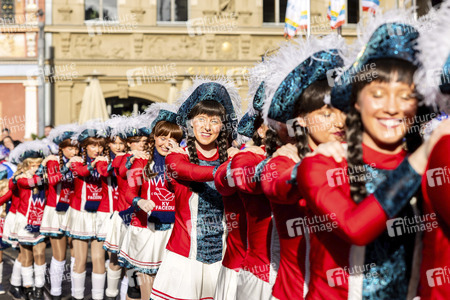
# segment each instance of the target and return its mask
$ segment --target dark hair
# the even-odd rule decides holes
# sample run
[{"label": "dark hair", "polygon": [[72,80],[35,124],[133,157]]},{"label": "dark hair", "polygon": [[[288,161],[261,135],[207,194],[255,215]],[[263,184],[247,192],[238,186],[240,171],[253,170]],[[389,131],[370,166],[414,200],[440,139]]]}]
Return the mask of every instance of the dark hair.
[{"label": "dark hair", "polygon": [[87,158],[87,151],[86,149],[88,145],[97,145],[103,147],[105,150],[106,144],[106,140],[105,138],[95,137],[88,137],[80,144],[81,150],[81,154],[83,158],[84,162],[84,164],[86,164]]},{"label": "dark hair", "polygon": [[[191,120],[196,116],[201,114],[205,114],[210,117],[215,116],[219,116],[223,123],[223,130],[221,130],[217,139],[218,148],[219,154],[219,159],[221,163],[225,162],[228,158],[227,153],[228,145],[231,144],[230,137],[227,128],[231,120],[227,120],[226,115],[226,111],[222,104],[216,101],[212,100],[205,100],[196,104],[192,109],[188,115],[188,119]],[[190,158],[190,162],[195,164],[199,164],[198,154],[195,143],[196,139],[194,135],[187,137],[187,147],[189,154]]]},{"label": "dark hair", "polygon": [[110,162],[112,161],[111,154],[111,150],[109,145],[110,143],[114,143],[117,138],[123,142],[125,146],[124,151],[127,152],[128,150],[126,139],[123,138],[119,136],[115,136],[114,138],[108,137],[106,140],[106,141],[103,153],[107,158],[109,163]]},{"label": "dark hair", "polygon": [[[324,100],[325,96],[330,94],[331,90],[327,80],[317,80],[307,87],[295,101],[294,108],[294,117],[304,116],[312,112],[321,108],[325,105]],[[301,130],[294,130],[297,150],[299,157],[302,159],[310,150],[308,142],[308,138],[307,129],[302,127],[296,119],[292,125],[295,128],[301,128]],[[271,157],[278,147],[283,145],[276,131],[270,128],[266,133],[266,154]]]},{"label": "dark hair", "polygon": [[267,157],[271,157],[274,154],[278,147],[281,147],[283,144],[277,133],[274,129],[268,128],[266,132],[266,135],[264,141]]},{"label": "dark hair", "polygon": [[[376,78],[374,75],[375,70],[368,67],[361,68],[362,71],[356,74],[357,79],[352,85],[352,91],[350,101],[350,109],[347,115],[346,122],[347,129],[346,133],[346,137],[348,145],[347,156],[348,169],[359,169],[364,165],[362,144],[363,126],[360,113],[355,109],[355,104],[362,89],[373,81],[387,83],[394,80],[405,83],[409,85],[413,85],[413,77],[417,68],[410,62],[403,60],[390,58],[373,60],[366,64],[375,63],[376,67]],[[356,172],[349,172],[350,190],[352,198],[356,202],[363,200],[367,195],[364,176]],[[416,139],[415,135],[420,133],[415,133],[405,135],[406,141]],[[415,96],[419,99],[419,94]],[[408,149],[412,151],[416,149]]]},{"label": "dark hair", "polygon": [[[305,89],[297,100],[295,104],[294,112],[294,116],[304,116],[308,114],[325,106],[324,101],[325,96],[329,95],[331,91],[331,87],[329,85],[327,80],[317,80],[310,85]],[[298,154],[301,160],[304,158],[306,154],[310,152],[308,141],[308,137],[307,128],[303,129],[299,123],[297,128],[302,128],[302,130],[295,130],[296,145]],[[298,123],[297,120],[293,121]]]},{"label": "dark hair", "polygon": [[5,131],[9,133],[11,131],[7,128],[3,128],[2,131],[2,132],[6,132]]},{"label": "dark hair", "polygon": [[152,131],[149,137],[149,158],[147,164],[144,168],[143,172],[146,178],[149,179],[157,175],[157,174],[152,172],[150,168],[150,164],[152,163],[155,146],[155,137],[162,136],[169,136],[175,139],[179,144],[181,141],[183,136],[183,132],[180,126],[176,124],[166,121],[159,121],[155,126]]},{"label": "dark hair", "polygon": [[[128,152],[130,149],[130,147],[128,146],[128,142],[129,144],[134,143],[138,143],[143,138],[141,137],[146,137],[148,136],[141,135],[137,136],[133,136],[126,138],[126,147]],[[146,151],[148,150],[148,146],[146,145],[145,144],[144,151]]]},{"label": "dark hair", "polygon": [[64,164],[63,157],[64,155],[62,150],[67,147],[78,147],[78,143],[77,142],[75,143],[69,138],[64,140],[58,145],[59,147],[58,153],[60,169]]},{"label": "dark hair", "polygon": [[255,131],[252,136],[252,140],[254,145],[256,146],[260,146],[264,143],[264,139],[260,137],[257,131],[261,126],[263,123],[263,119],[261,113],[258,113],[258,114],[254,122],[254,125]]},{"label": "dark hair", "polygon": [[5,136],[3,139],[3,141],[8,138],[10,139],[13,144],[14,142],[14,141],[11,136],[7,135],[9,136]]},{"label": "dark hair", "polygon": [[55,127],[52,125],[46,125],[45,127],[47,128],[48,127],[53,129]]}]

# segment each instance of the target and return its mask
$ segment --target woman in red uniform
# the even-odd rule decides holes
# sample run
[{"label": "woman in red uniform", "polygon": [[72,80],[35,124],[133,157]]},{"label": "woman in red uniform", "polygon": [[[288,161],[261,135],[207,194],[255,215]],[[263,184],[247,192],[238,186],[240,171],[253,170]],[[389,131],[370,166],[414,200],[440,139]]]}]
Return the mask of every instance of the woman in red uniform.
[{"label": "woman in red uniform", "polygon": [[[415,43],[418,33],[412,25],[394,21],[407,16],[395,11],[393,19],[386,21],[389,16],[374,19],[368,26],[367,35],[360,38],[367,41],[354,64],[344,72],[332,90],[331,99],[332,105],[347,112],[347,159],[326,157],[344,155],[345,151],[340,143],[323,144],[318,147],[318,155],[303,159],[298,169],[297,183],[311,213],[308,217],[309,228],[313,224],[317,230],[317,236],[323,246],[314,250],[316,257],[311,265],[311,278],[307,298],[315,299],[324,297],[366,299],[383,298],[396,299],[413,298],[416,293],[418,268],[414,253],[416,233],[408,231],[398,233],[395,217],[411,221],[417,213],[416,200],[410,201],[419,188],[427,157],[432,144],[427,142],[408,157],[404,148],[404,137],[411,152],[416,131],[409,131],[413,125],[418,103],[413,84],[414,65],[416,52]],[[329,222],[333,225],[330,229],[326,226]]]},{"label": "woman in red uniform", "polygon": [[[231,163],[232,177],[238,188],[247,213],[248,235],[248,249],[239,278],[237,295],[238,299],[242,298],[253,299],[270,299],[272,295],[272,286],[274,285],[280,259],[279,238],[276,232],[274,220],[270,201],[263,193],[261,183],[273,180],[271,176],[274,172],[272,164],[266,165],[266,161],[281,143],[277,144],[266,134],[266,146],[258,151],[249,151],[240,153],[234,156]],[[283,124],[296,117],[294,108],[287,106],[297,99],[302,90],[301,88],[290,89],[286,82],[304,82],[302,88],[315,81],[324,78],[327,71],[342,65],[342,59],[338,56],[338,51],[330,49],[337,46],[338,38],[335,37],[332,43],[313,39],[304,44],[284,45],[279,52],[269,59],[273,61],[286,58],[285,55],[292,54],[295,59],[289,64],[285,63],[282,69],[272,72],[267,80],[270,84],[272,78],[280,78],[283,82],[279,84],[285,88],[284,93],[281,97],[285,100],[277,106],[276,115],[272,116],[269,110],[269,115],[275,120]],[[278,131],[270,130],[275,135],[283,136],[282,126],[274,126]],[[294,137],[288,136],[289,130],[282,140],[286,141]],[[280,107],[285,108],[282,113]],[[281,217],[286,214],[277,214]],[[299,282],[305,277],[301,276]],[[308,81],[304,76],[308,76]]]},{"label": "woman in red uniform", "polygon": [[137,271],[139,276],[141,299],[149,299],[154,279],[160,265],[163,260],[166,246],[172,230],[175,217],[175,211],[174,194],[166,189],[164,183],[165,157],[171,149],[179,144],[183,135],[182,129],[176,123],[176,107],[169,105],[153,104],[147,110],[157,115],[150,128],[152,132],[149,138],[149,159],[135,159],[132,168],[130,169],[129,186],[126,196],[127,201],[135,207],[131,219],[123,220],[130,224],[124,238],[119,257],[121,265],[129,269]]},{"label": "woman in red uniform", "polygon": [[78,154],[79,150],[77,144],[72,143],[71,137],[77,128],[77,124],[65,124],[52,129],[48,138],[54,142],[59,147],[58,156],[49,156],[44,160],[42,164],[46,169],[47,183],[46,196],[47,200],[42,219],[42,223],[40,230],[42,235],[50,237],[52,252],[53,255],[49,269],[51,289],[50,293],[53,299],[60,299],[62,291],[62,280],[66,258],[67,238],[60,230],[61,224],[70,203],[70,197],[73,192],[73,175],[67,165],[70,159]]},{"label": "woman in red uniform", "polygon": [[[20,200],[17,210],[15,224],[18,240],[22,254],[22,261],[21,271],[23,291],[26,299],[43,299],[43,287],[45,283],[45,274],[46,270],[45,259],[45,245],[44,241],[45,237],[39,233],[45,202],[45,191],[42,179],[35,174],[45,156],[49,155],[50,152],[47,144],[39,141],[21,143],[11,154],[11,160],[22,162],[22,173],[16,177]],[[33,260],[34,262],[34,278],[33,275]]]},{"label": "woman in red uniform", "polygon": [[61,227],[68,237],[72,237],[73,249],[75,260],[74,266],[71,273],[72,287],[72,297],[76,299],[83,299],[84,295],[86,271],[86,265],[88,246],[89,241],[91,241],[91,258],[93,263],[92,280],[92,299],[103,299],[105,280],[105,253],[102,247],[103,243],[96,240],[96,214],[102,198],[102,182],[99,174],[95,167],[96,163],[98,162],[97,157],[101,155],[106,145],[105,141],[107,130],[104,124],[96,121],[90,121],[80,126],[71,138],[80,142],[81,152],[81,157],[73,157],[69,162],[70,169],[74,175],[74,192],[70,200],[70,206]]},{"label": "woman in red uniform", "polygon": [[[315,235],[302,228],[298,231],[290,225],[302,220],[306,215],[305,203],[301,199],[296,185],[292,179],[292,171],[304,156],[323,142],[336,141],[342,141],[344,137],[344,130],[345,114],[325,103],[329,96],[331,89],[325,77],[327,71],[343,66],[343,59],[339,57],[338,53],[345,52],[345,42],[337,36],[330,35],[321,40],[322,45],[313,39],[308,41],[297,50],[296,60],[291,61],[292,67],[285,70],[277,69],[275,78],[284,73],[285,77],[274,93],[271,99],[268,115],[272,123],[276,121],[287,125],[289,135],[295,138],[295,143],[285,145],[278,149],[267,163],[261,174],[261,186],[266,196],[270,200],[270,204],[280,240],[280,263],[275,284],[272,293],[274,299],[304,299],[308,291],[310,257],[314,257],[311,251],[315,251],[312,246],[315,241]],[[291,44],[275,55],[273,59],[275,65],[278,60],[286,60],[285,53],[290,53],[289,47],[296,47]],[[293,78],[306,82],[298,89],[292,88]],[[318,63],[310,64],[311,58],[320,58]],[[274,87],[277,83],[272,83],[270,77],[267,82]],[[291,278],[298,278],[294,283]]]},{"label": "woman in red uniform", "polygon": [[[126,201],[125,196],[129,189],[128,181],[127,177],[134,159],[139,158],[145,159],[149,156],[146,152],[149,132],[150,118],[145,114],[124,118],[119,118],[118,121],[110,124],[111,135],[120,137],[115,140],[122,139],[125,143],[125,154],[119,153],[112,160],[108,171],[113,173],[117,181],[117,191],[118,199],[115,203],[115,211],[108,222],[104,222],[104,227],[103,231],[107,233],[103,248],[112,254],[108,274],[108,283],[107,296],[116,294],[115,283],[120,277],[120,267],[118,257],[125,233],[133,211],[133,207]],[[133,286],[128,286],[128,277],[124,276],[121,286],[121,295],[128,293],[130,298],[140,298],[139,293],[139,289]]]},{"label": "woman in red uniform", "polygon": [[[227,246],[219,275],[214,298],[217,300],[236,299],[238,280],[238,275],[242,268],[243,263],[247,254],[247,218],[244,204],[239,195],[238,190],[233,180],[229,180],[227,176],[227,172],[231,172],[231,161],[232,157],[230,157],[227,162],[223,163],[217,170],[214,177],[215,185],[217,190],[222,196],[226,217],[228,234],[226,244]],[[258,81],[261,75],[259,71],[263,70],[267,67],[267,60],[250,70],[249,93],[252,101],[247,112],[241,119],[238,124],[237,132],[243,137],[250,138],[248,143],[258,147],[262,144],[266,128],[262,121],[260,114],[264,97],[264,84]],[[244,149],[248,145],[243,145]],[[236,154],[239,151],[235,149]]]},{"label": "woman in red uniform", "polygon": [[187,148],[178,148],[167,156],[165,161],[169,179],[165,182],[175,194],[175,222],[172,233],[168,243],[166,255],[160,267],[153,286],[151,299],[159,299],[185,298],[192,299],[207,299],[213,297],[225,247],[225,224],[222,197],[217,192],[214,185],[214,174],[218,166],[227,160],[228,156],[227,151],[237,124],[236,119],[236,110],[239,106],[239,94],[232,83],[224,80],[210,81],[196,79],[193,85],[181,98],[181,105],[178,111],[178,125],[188,127]]},{"label": "woman in red uniform", "polygon": [[[422,240],[423,244],[419,291],[420,299],[433,299],[442,300],[447,299],[450,294],[450,207],[448,199],[450,199],[450,162],[448,152],[450,148],[450,136],[446,135],[437,143],[430,154],[426,172],[422,182],[422,190],[424,198],[423,204],[424,216],[430,220],[427,225],[432,225],[424,231]],[[450,1],[444,1],[437,12],[433,12],[433,31],[428,32],[418,38],[418,47],[422,51],[418,54],[421,66],[416,74],[415,81],[418,91],[423,95],[425,103],[439,109],[442,115],[431,122],[431,127],[448,117],[450,98],[450,43],[442,41],[441,37],[450,35],[450,30],[448,23],[450,16]],[[429,78],[434,74],[435,78]],[[441,72],[435,71],[441,69]]]}]

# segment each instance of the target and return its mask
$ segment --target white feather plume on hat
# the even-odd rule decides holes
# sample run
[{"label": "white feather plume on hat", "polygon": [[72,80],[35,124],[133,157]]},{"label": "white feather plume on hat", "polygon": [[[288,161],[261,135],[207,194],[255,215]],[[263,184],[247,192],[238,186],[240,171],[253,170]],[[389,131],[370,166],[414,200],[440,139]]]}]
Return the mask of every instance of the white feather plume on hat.
[{"label": "white feather plume on hat", "polygon": [[352,60],[348,58],[347,47],[345,41],[343,38],[336,34],[330,34],[321,38],[313,36],[306,39],[301,37],[284,42],[280,45],[280,49],[276,53],[270,57],[271,63],[275,66],[274,70],[270,75],[265,82],[265,95],[266,97],[263,108],[263,116],[265,124],[269,124],[268,115],[272,99],[279,86],[283,81],[296,67],[314,54],[320,51],[325,51],[335,49],[339,50],[339,54],[343,59],[345,63]]},{"label": "white feather plume on hat", "polygon": [[50,155],[51,153],[49,146],[49,143],[43,140],[33,140],[35,141],[31,141],[25,142],[20,144],[12,150],[9,156],[9,159],[11,163],[17,164],[23,161],[24,160],[22,156],[25,152],[30,151],[37,152],[41,152],[42,157],[44,157]]},{"label": "white feather plume on hat", "polygon": [[114,138],[118,136],[125,137],[126,135],[126,130],[128,121],[128,117],[120,115],[112,115],[111,118],[105,121],[105,125],[109,128],[109,136],[110,138]]},{"label": "white feather plume on hat", "polygon": [[79,126],[72,137],[70,138],[74,141],[78,141],[78,138],[82,132],[83,133],[86,130],[90,130],[98,132],[107,132],[107,127],[104,122],[100,119],[94,119],[86,122],[80,125]]},{"label": "white feather plume on hat", "polygon": [[448,113],[449,109],[450,95],[442,94],[439,88],[440,76],[444,65],[450,53],[450,27],[449,23],[450,17],[450,0],[448,0],[442,3],[439,10],[433,9],[427,15],[420,19],[423,33],[419,35],[418,42],[419,51],[418,58],[421,65],[415,74],[415,78],[416,87],[419,93],[424,96],[423,103],[427,105],[437,107]]},{"label": "white feather plume on hat", "polygon": [[48,138],[48,140],[52,141],[56,138],[62,135],[66,132],[76,132],[78,128],[79,125],[76,123],[71,123],[69,124],[65,124],[59,125],[51,130],[47,138]]},{"label": "white feather plume on hat", "polygon": [[173,104],[165,103],[153,103],[145,110],[144,114],[146,114],[149,119],[153,121],[155,119],[158,117],[160,110],[166,110],[172,112],[176,114],[179,107]]}]

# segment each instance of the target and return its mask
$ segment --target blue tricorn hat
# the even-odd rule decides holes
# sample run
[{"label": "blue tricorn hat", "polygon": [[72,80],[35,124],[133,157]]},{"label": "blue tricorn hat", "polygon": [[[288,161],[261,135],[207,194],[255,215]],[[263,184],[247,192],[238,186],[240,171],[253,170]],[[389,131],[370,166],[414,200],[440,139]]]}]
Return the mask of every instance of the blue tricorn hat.
[{"label": "blue tricorn hat", "polygon": [[26,142],[20,144],[11,151],[9,158],[12,163],[17,164],[22,162],[28,158],[43,158],[50,155],[50,151],[48,143],[40,140],[36,140],[32,141]]},{"label": "blue tricorn hat", "polygon": [[[359,72],[366,70],[370,62],[377,59],[388,58],[392,58],[404,60],[414,63],[416,62],[417,46],[417,40],[419,33],[416,28],[408,24],[398,23],[386,23],[377,28],[368,42],[361,51],[353,64],[337,78],[331,93],[331,104],[335,107],[347,113],[350,108],[350,101],[352,90],[352,83],[357,80]],[[369,68],[375,68],[373,71],[376,75],[376,66],[375,64]]]},{"label": "blue tricorn hat", "polygon": [[58,145],[63,141],[67,139],[70,139],[74,134],[78,127],[79,126],[75,123],[71,123],[73,124],[66,124],[60,125],[52,129],[49,134],[48,139],[50,140],[54,143]]},{"label": "blue tricorn hat", "polygon": [[265,96],[264,80],[259,86],[253,98],[252,104],[248,111],[244,115],[241,119],[238,124],[237,130],[238,134],[251,138],[253,134],[257,129],[254,124],[258,115],[262,112]]},{"label": "blue tricorn hat", "polygon": [[268,124],[269,120],[273,120],[284,123],[291,119],[295,118],[294,113],[294,109],[296,101],[300,97],[304,90],[317,80],[326,80],[328,71],[342,67],[344,63],[344,54],[348,50],[344,39],[338,35],[334,34],[330,34],[322,38],[312,36],[307,39],[298,38],[289,43],[285,43],[280,46],[280,50],[270,59],[278,64],[278,68],[274,72],[265,82],[266,98],[263,109],[264,122]]},{"label": "blue tricorn hat", "polygon": [[72,136],[71,139],[80,142],[80,143],[87,139],[87,138],[92,137],[107,138],[109,135],[109,129],[106,125],[105,122],[103,122],[99,120],[90,120],[79,126],[77,130]]},{"label": "blue tricorn hat", "polygon": [[147,114],[149,119],[152,120],[149,129],[150,133],[151,132],[158,122],[163,121],[171,122],[172,123],[177,124],[177,106],[172,104],[164,103],[154,103],[145,110],[145,114]]}]

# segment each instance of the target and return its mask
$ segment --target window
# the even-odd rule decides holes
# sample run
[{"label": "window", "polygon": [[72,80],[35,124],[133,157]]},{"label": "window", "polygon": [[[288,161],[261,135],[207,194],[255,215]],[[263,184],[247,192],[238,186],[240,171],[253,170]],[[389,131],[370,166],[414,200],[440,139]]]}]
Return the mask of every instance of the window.
[{"label": "window", "polygon": [[15,23],[14,16],[15,18],[14,1],[15,0],[1,0],[1,11],[0,9],[1,18],[2,20],[7,21],[13,23]]},{"label": "window", "polygon": [[157,5],[157,21],[164,22],[180,22],[188,20],[188,0],[158,0]]},{"label": "window", "polygon": [[289,0],[264,0],[263,3],[263,22],[266,23],[284,23],[285,19],[286,10],[287,2]]},{"label": "window", "polygon": [[118,21],[118,17],[117,0],[85,0],[85,20],[87,21],[91,20],[96,21]]},{"label": "window", "polygon": [[360,14],[360,7],[359,0],[347,0],[347,24],[354,24],[358,23]]}]

